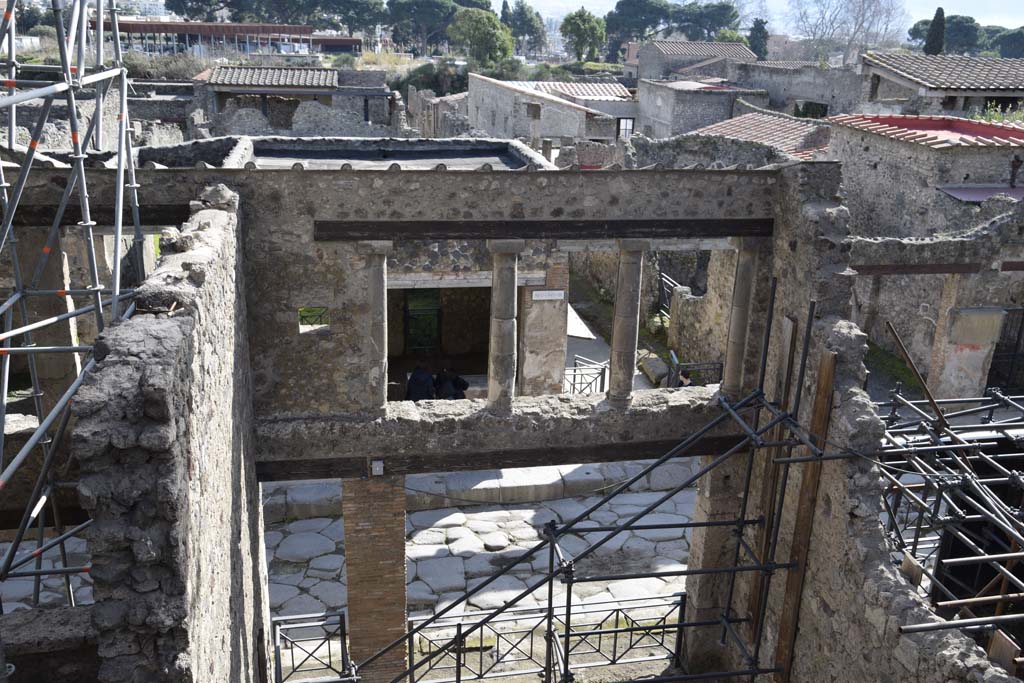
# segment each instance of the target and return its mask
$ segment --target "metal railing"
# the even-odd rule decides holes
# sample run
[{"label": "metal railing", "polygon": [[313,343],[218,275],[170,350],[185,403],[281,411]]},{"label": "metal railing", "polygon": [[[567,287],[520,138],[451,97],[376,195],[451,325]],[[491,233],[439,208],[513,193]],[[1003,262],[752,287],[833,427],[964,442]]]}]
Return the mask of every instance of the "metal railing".
[{"label": "metal railing", "polygon": [[675,290],[681,285],[659,269],[658,311],[666,317],[670,316],[672,298]]},{"label": "metal railing", "polygon": [[[434,622],[420,632],[409,655],[410,667],[416,670],[420,656],[429,662],[417,675],[417,680],[432,683],[447,683],[505,677],[542,674],[552,666],[560,671],[564,668],[564,644],[568,637],[570,657],[569,669],[573,671],[603,666],[655,661],[660,659],[679,660],[682,642],[676,635],[685,611],[685,592],[666,596],[590,602],[572,612],[572,629],[566,630],[564,615],[555,614],[549,621],[548,607],[523,607],[510,609],[470,635],[464,635],[475,620],[485,616],[487,612],[472,612]],[[420,617],[409,621],[410,631],[429,617]],[[451,640],[453,647],[445,648]]]},{"label": "metal railing", "polygon": [[344,610],[328,613],[272,617],[275,662],[275,683],[282,683],[289,680],[309,680],[312,674],[317,674],[314,679],[319,683],[353,682],[357,680],[353,664],[348,654],[346,617]]},{"label": "metal railing", "polygon": [[[703,386],[722,383],[723,364],[719,362],[705,363],[680,363],[674,351],[670,351],[670,369],[667,386],[673,388],[684,386]],[[684,378],[689,381],[684,383]]]},{"label": "metal railing", "polygon": [[566,368],[563,383],[563,392],[570,394],[587,394],[604,392],[606,387],[609,369],[608,361],[599,362],[576,354],[572,367]]}]

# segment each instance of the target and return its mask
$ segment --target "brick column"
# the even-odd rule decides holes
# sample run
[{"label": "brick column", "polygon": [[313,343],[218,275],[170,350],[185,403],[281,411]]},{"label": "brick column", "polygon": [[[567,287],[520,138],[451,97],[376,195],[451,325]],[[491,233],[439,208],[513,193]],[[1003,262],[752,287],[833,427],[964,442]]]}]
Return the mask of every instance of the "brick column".
[{"label": "brick column", "polygon": [[643,253],[650,248],[649,240],[625,239],[618,242],[619,254],[609,368],[609,379],[608,400],[614,404],[625,405],[630,401],[636,365],[642,279]]},{"label": "brick column", "polygon": [[[404,634],[406,627],[405,497],[404,476],[380,476],[363,480],[353,479],[343,481],[342,505],[345,535],[345,554],[347,578],[349,638],[352,659],[358,664],[376,653]],[[386,683],[407,669],[407,651],[404,643],[359,671],[363,683]]]},{"label": "brick column", "polygon": [[517,265],[518,255],[525,247],[525,240],[488,240],[487,244],[493,255],[488,369],[488,400],[492,407],[509,408],[515,392],[517,330],[516,322],[517,310]]},{"label": "brick column", "polygon": [[757,250],[749,240],[743,240],[738,256],[732,298],[728,337],[721,389],[723,395],[733,398],[738,398],[742,387],[753,285],[757,262]]},{"label": "brick column", "polygon": [[367,297],[370,314],[369,347],[367,387],[372,398],[370,407],[383,409],[387,402],[388,360],[387,317],[387,256],[392,250],[392,241],[362,241],[358,246],[360,252],[366,255],[366,268],[368,276],[368,286]]}]

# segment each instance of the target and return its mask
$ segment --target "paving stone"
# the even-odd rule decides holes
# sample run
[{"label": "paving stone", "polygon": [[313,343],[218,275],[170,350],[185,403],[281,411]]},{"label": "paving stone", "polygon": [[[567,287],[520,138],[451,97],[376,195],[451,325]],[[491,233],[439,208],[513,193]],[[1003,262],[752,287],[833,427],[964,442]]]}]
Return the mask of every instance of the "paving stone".
[{"label": "paving stone", "polygon": [[287,531],[292,534],[297,533],[307,533],[305,532],[317,533],[321,531],[332,522],[329,518],[322,518],[303,519],[292,522],[287,525]]},{"label": "paving stone", "polygon": [[483,534],[480,538],[486,550],[491,551],[497,551],[505,549],[510,543],[508,535],[500,531],[496,531],[487,534]]},{"label": "paving stone", "polygon": [[414,581],[407,586],[406,595],[407,604],[411,607],[427,604],[432,605],[438,601],[438,597],[424,581]]},{"label": "paving stone", "polygon": [[421,560],[417,562],[417,577],[432,588],[434,592],[439,594],[461,589],[466,585],[464,562],[459,556],[435,559]]},{"label": "paving stone", "polygon": [[563,481],[565,495],[570,497],[588,495],[603,486],[605,482],[599,465],[591,464],[560,466],[559,468]]},{"label": "paving stone", "polygon": [[[682,538],[685,529],[679,528],[667,528],[665,529],[645,529],[633,530],[634,534],[643,538],[656,541],[665,541]],[[688,522],[687,518],[675,514],[657,513],[649,514],[637,523],[642,524],[684,524]]]},{"label": "paving stone", "polygon": [[481,470],[468,472],[457,472],[448,474],[446,478],[446,492],[449,497],[461,501],[473,501],[483,503],[498,503],[502,501],[501,492],[501,473],[497,470]]},{"label": "paving stone", "polygon": [[444,529],[439,529],[432,528],[414,532],[410,539],[412,543],[420,545],[442,545],[446,543],[446,535]]},{"label": "paving stone", "polygon": [[[606,556],[621,551],[631,536],[631,532],[625,531],[616,534],[609,540],[594,551],[596,556]],[[591,545],[608,536],[610,532],[596,532],[592,533],[584,534],[585,540]]]},{"label": "paving stone", "polygon": [[264,534],[264,544],[269,548],[274,548],[279,544],[284,537],[283,533],[279,531],[269,531]]},{"label": "paving stone", "polygon": [[320,581],[318,578],[309,576],[307,569],[307,577],[300,582],[299,586],[304,589],[309,589],[317,585]]},{"label": "paving stone", "polygon": [[666,541],[657,543],[655,554],[659,558],[664,558],[684,562],[688,560],[689,556],[689,545],[686,540],[678,539],[671,541]]},{"label": "paving stone", "polygon": [[493,532],[499,529],[498,524],[495,522],[485,520],[471,519],[466,524],[466,528],[477,534],[481,534]]},{"label": "paving stone", "polygon": [[313,483],[290,485],[286,492],[287,514],[288,519],[307,519],[319,517],[335,517],[341,512],[341,486],[336,482],[317,482]]},{"label": "paving stone", "polygon": [[489,506],[474,510],[468,515],[468,519],[478,521],[497,523],[510,521],[511,517],[511,513],[505,509],[497,509]]},{"label": "paving stone", "polygon": [[309,593],[331,608],[339,608],[347,605],[347,595],[346,586],[338,582],[326,581],[322,581],[310,589]]},{"label": "paving stone", "polygon": [[538,467],[506,469],[500,470],[501,501],[508,503],[523,501],[530,501],[551,500],[561,498],[566,495],[562,476],[559,468],[555,466],[542,466]]},{"label": "paving stone", "polygon": [[340,571],[344,563],[344,559],[342,555],[336,554],[331,554],[318,557],[312,560],[309,565],[310,570],[329,571]]},{"label": "paving stone", "polygon": [[497,568],[497,562],[500,562],[500,558],[495,557],[493,553],[488,553],[484,552],[465,559],[465,572],[466,576],[474,578],[493,574]]},{"label": "paving stone", "polygon": [[338,518],[332,522],[319,533],[336,542],[344,542],[344,527],[342,518]]},{"label": "paving stone", "polygon": [[649,476],[651,490],[660,491],[675,488],[700,470],[700,458],[685,458],[673,459],[654,469]]},{"label": "paving stone", "polygon": [[419,561],[420,560],[448,557],[451,553],[448,546],[444,544],[432,545],[422,545],[408,544],[406,547],[406,556],[411,559]]},{"label": "paving stone", "polygon": [[406,490],[406,510],[410,512],[448,507],[454,504],[445,496],[446,490],[446,474],[429,474],[407,475],[405,484]]},{"label": "paving stone", "polygon": [[295,586],[271,582],[268,586],[269,602],[271,609],[276,609],[289,600],[297,596],[301,591]]},{"label": "paving stone", "polygon": [[[481,592],[471,597],[469,601],[472,606],[481,610],[495,609],[504,605],[528,587],[520,578],[506,575],[500,577]],[[471,590],[481,583],[485,579],[475,579],[470,581],[467,589]]]},{"label": "paving stone", "polygon": [[466,515],[456,508],[445,508],[437,510],[430,510],[413,513],[407,517],[412,526],[418,529],[430,528],[432,527],[441,528],[465,525],[467,520]]},{"label": "paving stone", "polygon": [[466,527],[451,527],[446,529],[446,542],[451,543],[456,540],[476,536],[473,531]]},{"label": "paving stone", "polygon": [[627,554],[642,557],[654,557],[656,544],[650,540],[637,536],[634,531],[633,535],[623,544],[622,551]]},{"label": "paving stone", "polygon": [[[76,604],[94,604],[93,590],[91,586],[84,586],[74,592],[76,599]],[[6,611],[8,609],[8,605],[4,605]]]},{"label": "paving stone", "polygon": [[663,587],[664,583],[661,579],[654,577],[637,578],[613,582],[607,585],[607,590],[615,598],[621,600],[626,600],[642,598],[657,594],[659,590]]},{"label": "paving stone", "polygon": [[586,541],[578,536],[572,535],[567,535],[559,539],[559,544],[563,552],[567,554],[569,558],[573,558],[589,546]]},{"label": "paving stone", "polygon": [[283,491],[268,498],[263,502],[263,508],[264,524],[270,524],[280,522],[285,520],[287,512],[286,496]]},{"label": "paving stone", "polygon": [[30,605],[17,602],[8,603],[5,601],[4,605],[4,609],[5,613],[8,613],[24,609],[31,609]]},{"label": "paving stone", "polygon": [[322,613],[327,609],[324,603],[307,594],[302,593],[284,603],[277,613],[280,615],[294,615]]},{"label": "paving stone", "polygon": [[558,515],[560,521],[564,523],[569,521],[586,511],[586,508],[576,501],[572,499],[564,499],[555,501],[548,501],[544,505]]},{"label": "paving stone", "polygon": [[275,549],[275,557],[289,562],[305,562],[315,557],[336,551],[335,542],[318,533],[298,533],[287,536]]},{"label": "paving stone", "polygon": [[465,558],[471,557],[485,550],[484,543],[476,536],[471,534],[470,536],[459,538],[449,544],[448,548],[451,554],[457,556]]},{"label": "paving stone", "polygon": [[275,582],[288,585],[298,586],[305,576],[305,570],[301,570],[296,572],[282,573],[272,573],[270,578]]},{"label": "paving stone", "polygon": [[523,525],[519,525],[515,526],[510,526],[507,530],[509,537],[515,541],[537,541],[539,537],[537,530],[531,526]]},{"label": "paving stone", "polygon": [[34,581],[30,579],[26,579],[14,578],[0,583],[0,594],[5,602],[9,601],[14,602],[27,599],[32,597],[34,593]]},{"label": "paving stone", "polygon": [[463,615],[467,609],[468,603],[464,601],[459,602],[464,597],[465,593],[461,591],[456,591],[443,594],[439,598],[435,607],[435,613],[447,608],[452,604],[459,603],[451,611],[446,613],[445,617],[453,617]]}]

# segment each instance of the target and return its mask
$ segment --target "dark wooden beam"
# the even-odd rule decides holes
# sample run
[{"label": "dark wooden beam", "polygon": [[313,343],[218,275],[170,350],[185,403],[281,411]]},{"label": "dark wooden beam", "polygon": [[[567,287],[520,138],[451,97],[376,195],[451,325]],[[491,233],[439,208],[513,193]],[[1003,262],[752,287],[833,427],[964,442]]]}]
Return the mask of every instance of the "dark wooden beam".
[{"label": "dark wooden beam", "polygon": [[[489,469],[594,463],[658,458],[678,444],[678,440],[619,443],[558,449],[511,449],[478,453],[455,453],[443,456],[389,455],[385,452],[374,454],[373,459],[384,459],[384,473],[390,475],[483,470]],[[361,478],[367,476],[370,458],[343,457],[331,459],[258,460],[254,466],[259,481],[278,481],[338,478]],[[690,451],[688,455],[719,455],[737,444],[741,437],[736,435],[701,438]]]},{"label": "dark wooden beam", "polygon": [[[180,225],[190,217],[191,213],[188,203],[167,205],[147,204],[140,200],[140,215],[142,224],[153,226]],[[17,226],[50,226],[56,215],[57,205],[33,205],[21,204],[17,209],[13,224]],[[113,204],[94,202],[91,207],[91,220],[100,225],[112,225],[114,221]],[[76,201],[68,205],[61,223],[63,225],[74,225],[82,220],[80,209]],[[126,201],[124,224],[131,226],[131,213]]]},{"label": "dark wooden beam", "polygon": [[496,220],[472,221],[452,220],[368,221],[314,221],[314,239],[318,241],[482,239],[507,238],[552,239],[674,238],[767,237],[773,232],[773,218],[724,218],[717,219],[537,220]]},{"label": "dark wooden beam", "polygon": [[849,266],[860,275],[916,275],[939,274],[970,273],[979,273],[983,267],[981,263],[911,264],[892,263],[894,264],[858,264]]},{"label": "dark wooden beam", "polygon": [[1000,270],[1004,272],[1009,272],[1024,271],[1024,261],[1003,261],[1000,266]]}]

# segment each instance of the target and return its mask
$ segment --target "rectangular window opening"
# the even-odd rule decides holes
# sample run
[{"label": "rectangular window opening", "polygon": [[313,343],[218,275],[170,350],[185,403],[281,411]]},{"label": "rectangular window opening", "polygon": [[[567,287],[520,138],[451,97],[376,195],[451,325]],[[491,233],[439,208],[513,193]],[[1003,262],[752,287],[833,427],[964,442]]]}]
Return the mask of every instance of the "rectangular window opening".
[{"label": "rectangular window opening", "polygon": [[635,118],[619,118],[618,122],[617,139],[628,139],[633,135],[635,124]]},{"label": "rectangular window opening", "polygon": [[315,306],[303,307],[298,308],[299,334],[321,332],[328,331],[330,323],[330,315],[327,307]]}]

